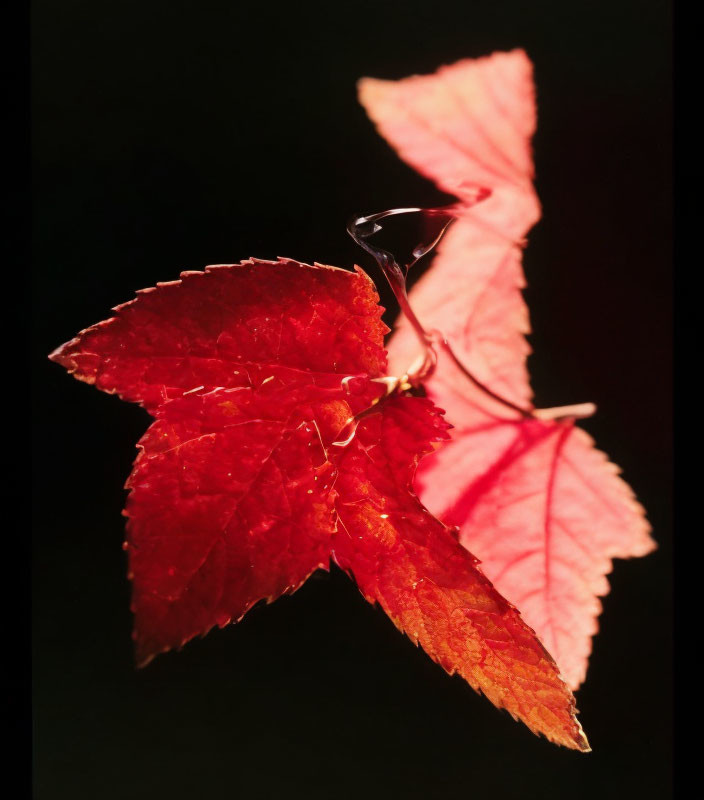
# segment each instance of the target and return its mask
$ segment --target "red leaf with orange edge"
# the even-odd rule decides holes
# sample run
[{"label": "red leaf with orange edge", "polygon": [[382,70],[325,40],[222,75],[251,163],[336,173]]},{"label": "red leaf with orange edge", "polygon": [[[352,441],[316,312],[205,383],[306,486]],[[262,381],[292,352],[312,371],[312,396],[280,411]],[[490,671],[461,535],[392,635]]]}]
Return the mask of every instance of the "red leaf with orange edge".
[{"label": "red leaf with orange edge", "polygon": [[589,748],[575,716],[574,699],[549,655],[512,605],[497,593],[450,531],[424,509],[410,488],[418,459],[446,435],[446,424],[428,400],[387,394],[381,312],[373,286],[364,274],[282,260],[275,262],[251,261],[184,274],[181,281],[158,286],[117,309],[117,316],[83,332],[51,356],[80,379],[147,406],[156,419],[143,438],[128,486],[128,549],[133,591],[136,650],[138,663],[243,616],[253,604],[295,590],[316,568],[326,568],[330,557],[353,574],[366,598],[380,603],[396,624],[450,672],[456,672],[535,731],[571,748]]}]

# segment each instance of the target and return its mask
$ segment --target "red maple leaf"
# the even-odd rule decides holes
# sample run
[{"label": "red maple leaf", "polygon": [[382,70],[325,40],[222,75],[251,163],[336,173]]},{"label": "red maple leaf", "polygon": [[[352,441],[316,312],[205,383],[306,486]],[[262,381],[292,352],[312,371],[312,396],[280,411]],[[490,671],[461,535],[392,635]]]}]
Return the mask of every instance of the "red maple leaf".
[{"label": "red maple leaf", "polygon": [[212,628],[241,618],[255,602],[295,590],[317,568],[326,568],[330,558],[353,575],[366,599],[380,604],[397,626],[449,672],[455,672],[537,733],[565,746],[585,750],[589,747],[575,716],[574,700],[550,656],[514,608],[492,586],[454,534],[423,507],[411,488],[418,459],[447,437],[447,425],[430,400],[387,391],[384,334],[376,292],[365,274],[283,260],[274,262],[250,261],[182,274],[182,280],[139,293],[135,300],[116,309],[118,315],[85,331],[51,355],[77,378],[144,405],[156,418],[144,437],[128,484],[127,529],[137,657],[141,663]]},{"label": "red maple leaf", "polygon": [[[406,160],[445,190],[457,194],[461,203],[431,269],[420,279],[410,294],[410,304],[423,328],[442,332],[434,338],[439,357],[434,373],[425,379],[426,389],[455,426],[450,443],[422,462],[417,481],[421,499],[447,524],[459,526],[461,542],[481,559],[483,570],[501,592],[516,605],[554,657],[568,683],[575,689],[583,681],[601,607],[598,597],[607,593],[612,558],[644,555],[654,547],[644,513],[614,467],[573,420],[594,412],[592,404],[544,411],[534,409],[525,361],[530,349],[523,336],[529,332],[528,313],[520,291],[525,284],[521,263],[523,238],[541,214],[532,182],[533,168],[530,145],[536,118],[531,63],[522,50],[442,67],[436,74],[392,82],[367,79],[360,83],[360,100],[381,132]],[[401,375],[424,349],[407,319],[401,319],[389,345],[391,371]],[[489,187],[491,195],[476,206],[472,201],[477,186]]]}]

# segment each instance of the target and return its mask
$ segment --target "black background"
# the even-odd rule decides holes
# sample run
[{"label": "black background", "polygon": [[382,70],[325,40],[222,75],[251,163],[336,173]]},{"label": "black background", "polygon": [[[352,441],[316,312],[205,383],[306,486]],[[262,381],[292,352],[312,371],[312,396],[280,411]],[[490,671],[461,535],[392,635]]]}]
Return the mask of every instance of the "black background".
[{"label": "black background", "polygon": [[[671,510],[671,178],[670,8],[667,2],[433,2],[275,3],[35,0],[32,11],[35,319],[34,667],[35,797],[40,798],[430,798],[441,797],[570,798],[670,797],[671,764]],[[532,233],[524,259],[533,327],[531,369],[539,406],[594,400],[600,413],[584,425],[618,464],[648,510],[660,550],[645,559],[616,563],[586,686],[577,693],[581,718],[595,752],[578,755],[538,739],[415,649],[339,572],[317,575],[300,591],[137,672],[132,663],[121,510],[135,443],[149,421],[145,412],[72,380],[45,355],[141,288],[208,264],[279,255],[348,267],[355,261],[377,273],[343,230],[350,213],[443,202],[447,198],[400,161],[376,133],[355,98],[355,80],[364,75],[396,79],[466,57],[523,46],[535,63],[540,118],[534,149],[544,217]]]}]

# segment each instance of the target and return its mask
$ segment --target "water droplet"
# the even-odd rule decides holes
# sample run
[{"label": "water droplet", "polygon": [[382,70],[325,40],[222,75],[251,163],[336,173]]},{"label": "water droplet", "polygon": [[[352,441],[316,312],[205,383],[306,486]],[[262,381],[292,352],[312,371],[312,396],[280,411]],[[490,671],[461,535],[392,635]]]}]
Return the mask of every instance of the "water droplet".
[{"label": "water droplet", "polygon": [[[398,265],[406,272],[420,259],[432,251],[439,242],[452,221],[458,216],[459,206],[450,206],[428,209],[413,207],[393,209],[370,215],[357,217],[348,224],[348,232],[357,243],[374,257],[384,270],[385,266]],[[416,244],[409,252],[408,241],[420,241]],[[369,239],[375,235],[375,245],[370,244]],[[383,231],[383,237],[376,236]],[[383,225],[379,224],[383,220]]]}]

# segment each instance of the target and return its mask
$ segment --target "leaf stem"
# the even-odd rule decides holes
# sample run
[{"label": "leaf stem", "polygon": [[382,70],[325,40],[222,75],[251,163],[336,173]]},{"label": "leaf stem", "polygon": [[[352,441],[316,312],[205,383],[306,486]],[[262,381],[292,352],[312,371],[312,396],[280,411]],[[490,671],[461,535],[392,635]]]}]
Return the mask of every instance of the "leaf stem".
[{"label": "leaf stem", "polygon": [[438,332],[440,338],[439,343],[442,348],[449,356],[457,367],[467,379],[488,396],[512,410],[518,413],[525,418],[534,416],[534,410],[521,407],[496,393],[476,378],[455,354],[447,339]]}]

